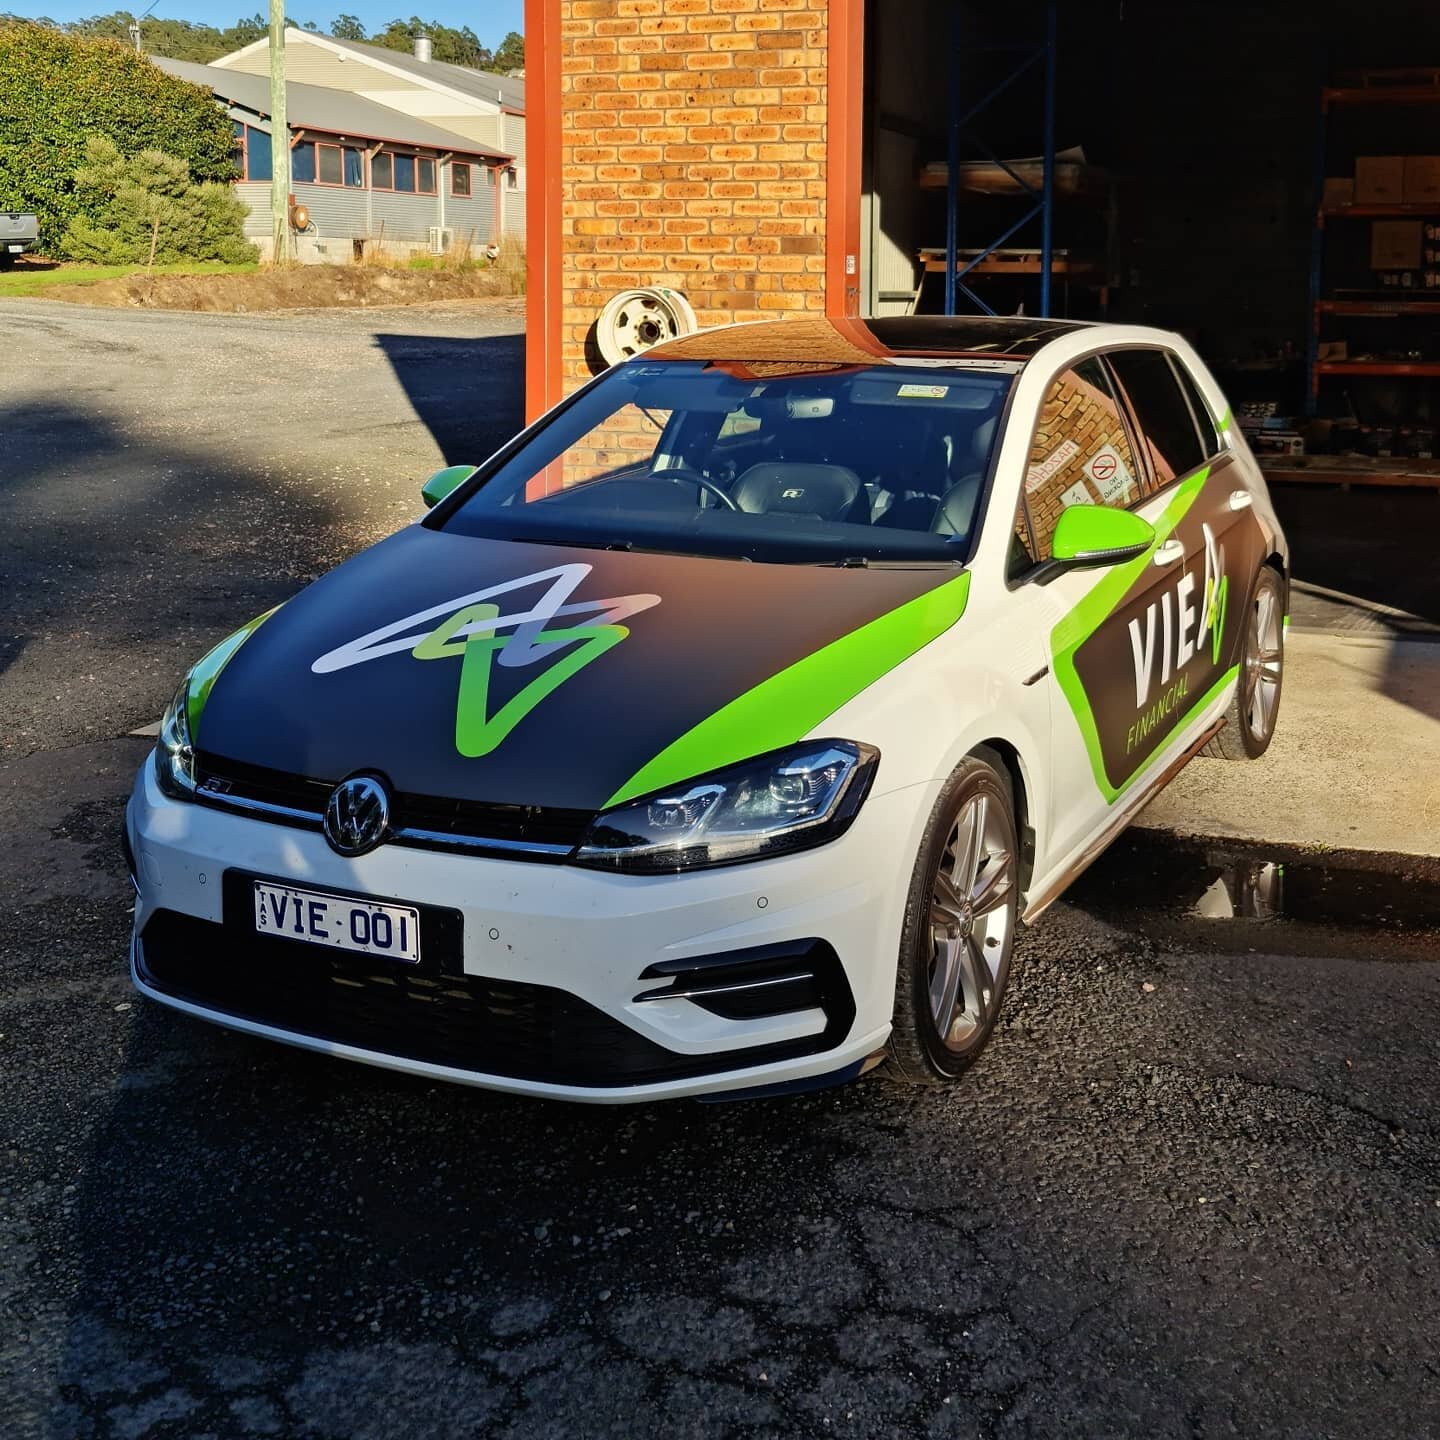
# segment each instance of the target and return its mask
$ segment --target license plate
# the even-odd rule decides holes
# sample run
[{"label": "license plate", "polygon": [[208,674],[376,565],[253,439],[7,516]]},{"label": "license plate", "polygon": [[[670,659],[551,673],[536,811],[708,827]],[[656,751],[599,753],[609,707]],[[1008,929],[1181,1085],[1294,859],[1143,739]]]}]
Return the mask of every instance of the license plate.
[{"label": "license plate", "polygon": [[260,935],[289,939],[412,963],[420,961],[419,913],[415,908],[386,904],[254,880],[253,889],[255,932]]},{"label": "license plate", "polygon": [[9,253],[18,254],[23,252],[23,245],[19,244],[11,244],[7,247],[9,252]]}]

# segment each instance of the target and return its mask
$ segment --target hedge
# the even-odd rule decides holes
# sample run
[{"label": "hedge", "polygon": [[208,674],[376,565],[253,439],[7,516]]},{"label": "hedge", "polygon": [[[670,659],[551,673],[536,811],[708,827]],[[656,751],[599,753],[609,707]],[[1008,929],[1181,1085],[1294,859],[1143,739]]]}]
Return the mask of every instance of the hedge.
[{"label": "hedge", "polygon": [[56,254],[72,219],[86,212],[88,203],[76,188],[75,173],[84,163],[86,137],[97,134],[111,138],[125,155],[160,149],[184,161],[194,181],[225,181],[233,178],[231,122],[206,90],[165,73],[132,49],[115,41],[72,36],[40,24],[22,24],[0,28],[0,210],[32,211],[39,216],[42,252]]}]

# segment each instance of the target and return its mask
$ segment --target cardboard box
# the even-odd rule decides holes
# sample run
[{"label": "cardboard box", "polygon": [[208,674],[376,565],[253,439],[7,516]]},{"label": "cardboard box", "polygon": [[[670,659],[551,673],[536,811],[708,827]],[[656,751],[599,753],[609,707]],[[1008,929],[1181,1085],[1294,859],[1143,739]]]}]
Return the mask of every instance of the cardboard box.
[{"label": "cardboard box", "polygon": [[1440,204],[1440,155],[1414,155],[1406,157],[1404,171],[1404,204]]},{"label": "cardboard box", "polygon": [[1406,156],[1360,156],[1356,158],[1354,203],[1361,205],[1399,204],[1403,202]]},{"label": "cardboard box", "polygon": [[1371,268],[1378,271],[1417,269],[1421,266],[1423,225],[1418,221],[1373,221],[1371,235]]},{"label": "cardboard box", "polygon": [[1355,201],[1355,180],[1351,177],[1326,177],[1323,182],[1321,201],[1322,208],[1329,210],[1352,205]]}]

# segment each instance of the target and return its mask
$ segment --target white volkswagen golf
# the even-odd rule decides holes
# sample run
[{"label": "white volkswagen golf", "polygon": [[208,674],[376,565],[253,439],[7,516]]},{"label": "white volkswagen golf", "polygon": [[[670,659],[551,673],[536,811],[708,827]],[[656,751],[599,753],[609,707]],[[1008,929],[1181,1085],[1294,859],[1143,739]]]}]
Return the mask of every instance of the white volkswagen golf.
[{"label": "white volkswagen golf", "polygon": [[429,513],[220,643],[182,682],[130,800],[125,836],[138,895],[130,960],[139,990],[166,1005],[250,1033],[427,1076],[584,1101],[769,1092],[842,1082],[880,1064],[907,1081],[944,1085],[974,1062],[998,1021],[1018,925],[1036,918],[1193,754],[1255,759],[1271,741],[1281,686],[1289,554],[1259,470],[1205,366],[1179,337],[1147,329],[1019,319],[893,319],[737,326],[685,338],[603,374],[482,465],[443,470],[424,487]]}]

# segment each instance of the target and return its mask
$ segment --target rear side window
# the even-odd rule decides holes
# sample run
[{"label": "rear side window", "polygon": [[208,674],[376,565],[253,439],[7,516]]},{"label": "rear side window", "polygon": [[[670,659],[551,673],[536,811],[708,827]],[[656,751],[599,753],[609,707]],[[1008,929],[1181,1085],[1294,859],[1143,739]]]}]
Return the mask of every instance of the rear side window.
[{"label": "rear side window", "polygon": [[1063,509],[1076,504],[1128,507],[1141,498],[1137,470],[1120,407],[1103,364],[1096,358],[1086,359],[1057,378],[1043,401],[1028,461],[1024,498],[1030,521],[1031,541],[1026,550],[1036,563],[1050,559],[1053,534]]},{"label": "rear side window", "polygon": [[1219,438],[1209,409],[1184,363],[1172,357],[1172,363],[1191,406],[1200,437],[1203,452],[1207,458],[1218,454],[1221,448]]},{"label": "rear side window", "polygon": [[1203,463],[1205,455],[1190,408],[1165,354],[1157,350],[1120,350],[1107,356],[1120,380],[1134,412],[1151,465],[1156,487],[1161,488]]}]

